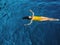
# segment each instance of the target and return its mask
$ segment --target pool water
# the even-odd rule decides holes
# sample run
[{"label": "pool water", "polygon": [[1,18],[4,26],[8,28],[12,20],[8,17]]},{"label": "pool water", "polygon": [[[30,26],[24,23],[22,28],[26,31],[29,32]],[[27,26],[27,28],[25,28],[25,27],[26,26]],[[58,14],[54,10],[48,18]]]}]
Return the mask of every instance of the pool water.
[{"label": "pool water", "polygon": [[60,0],[0,0],[0,45],[60,45],[60,21],[58,22],[49,22],[47,21],[43,22],[33,21],[33,23],[32,24],[28,26],[24,26],[24,24],[31,22],[28,20],[23,20],[22,17],[27,16],[33,15],[30,13],[32,12],[29,12],[30,9],[34,12],[36,16],[44,16],[52,18],[56,18],[60,19]]}]

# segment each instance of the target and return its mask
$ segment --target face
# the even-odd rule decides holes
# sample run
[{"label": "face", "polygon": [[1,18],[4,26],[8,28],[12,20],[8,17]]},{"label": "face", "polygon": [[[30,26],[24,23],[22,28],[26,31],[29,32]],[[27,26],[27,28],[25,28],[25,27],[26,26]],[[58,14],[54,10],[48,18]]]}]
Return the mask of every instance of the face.
[{"label": "face", "polygon": [[29,18],[32,18],[30,15]]}]

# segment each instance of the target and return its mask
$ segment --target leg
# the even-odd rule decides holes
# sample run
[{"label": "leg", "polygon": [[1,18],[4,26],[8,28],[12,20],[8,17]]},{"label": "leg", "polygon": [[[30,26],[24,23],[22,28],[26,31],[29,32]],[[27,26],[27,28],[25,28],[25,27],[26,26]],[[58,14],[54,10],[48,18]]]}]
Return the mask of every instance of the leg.
[{"label": "leg", "polygon": [[50,18],[46,17],[41,17],[42,20],[40,21],[59,21],[59,19]]}]

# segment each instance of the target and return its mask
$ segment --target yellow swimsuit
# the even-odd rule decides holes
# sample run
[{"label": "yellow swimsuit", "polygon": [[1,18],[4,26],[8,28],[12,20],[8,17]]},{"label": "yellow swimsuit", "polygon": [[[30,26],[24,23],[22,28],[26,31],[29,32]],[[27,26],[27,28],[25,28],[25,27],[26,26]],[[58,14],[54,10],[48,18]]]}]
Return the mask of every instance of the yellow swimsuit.
[{"label": "yellow swimsuit", "polygon": [[32,20],[37,21],[42,21],[43,17],[42,19],[41,16],[34,16],[32,19]]}]

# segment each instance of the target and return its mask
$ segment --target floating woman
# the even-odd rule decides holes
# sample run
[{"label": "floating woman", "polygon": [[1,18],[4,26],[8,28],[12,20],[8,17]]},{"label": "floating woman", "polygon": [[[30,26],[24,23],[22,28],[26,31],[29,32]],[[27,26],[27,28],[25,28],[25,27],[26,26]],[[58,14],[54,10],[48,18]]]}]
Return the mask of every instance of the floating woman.
[{"label": "floating woman", "polygon": [[23,25],[29,25],[34,21],[60,21],[60,19],[51,18],[42,16],[34,16],[34,13],[31,9],[30,11],[32,14],[32,16],[26,16],[22,18],[25,19],[31,20],[30,23],[26,24]]}]

